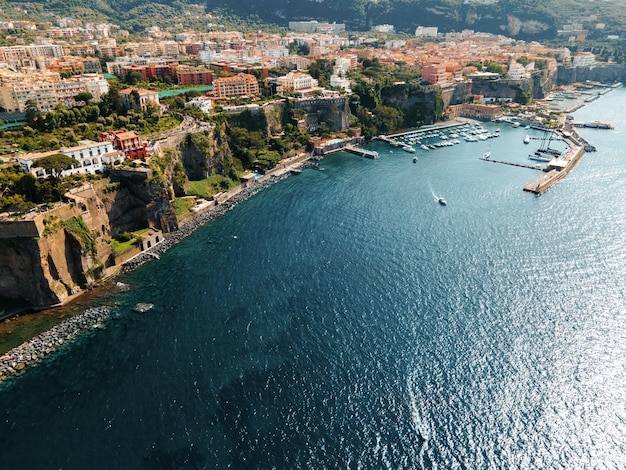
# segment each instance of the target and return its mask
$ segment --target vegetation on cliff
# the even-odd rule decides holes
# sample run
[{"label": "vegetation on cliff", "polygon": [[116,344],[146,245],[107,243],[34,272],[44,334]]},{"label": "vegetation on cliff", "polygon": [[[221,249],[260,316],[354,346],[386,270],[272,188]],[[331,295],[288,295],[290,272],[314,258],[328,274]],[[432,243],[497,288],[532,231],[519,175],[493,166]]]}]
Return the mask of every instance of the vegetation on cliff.
[{"label": "vegetation on cliff", "polygon": [[384,66],[375,59],[363,61],[363,68],[350,75],[355,81],[352,87],[351,110],[357,120],[355,124],[360,126],[364,135],[369,138],[382,133],[390,133],[402,128],[414,127],[435,122],[441,119],[443,112],[443,103],[440,92],[427,84],[422,84],[419,72],[414,69],[405,69],[401,64],[396,67]]},{"label": "vegetation on cliff", "polygon": [[81,240],[87,251],[91,256],[94,261],[96,261],[98,254],[95,235],[94,235],[81,217],[72,217],[72,218],[62,221],[61,225],[66,231],[74,234]]}]

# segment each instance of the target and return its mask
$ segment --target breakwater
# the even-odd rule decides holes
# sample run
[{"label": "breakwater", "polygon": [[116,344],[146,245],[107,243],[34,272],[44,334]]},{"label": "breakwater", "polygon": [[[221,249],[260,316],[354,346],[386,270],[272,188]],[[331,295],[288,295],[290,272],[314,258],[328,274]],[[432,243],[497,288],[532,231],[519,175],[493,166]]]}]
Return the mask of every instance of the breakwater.
[{"label": "breakwater", "polygon": [[0,357],[0,382],[18,374],[26,368],[39,362],[46,356],[56,351],[67,342],[72,340],[83,331],[99,327],[101,323],[110,317],[111,311],[108,307],[95,307],[86,310],[79,315],[70,318],[49,330],[42,333],[8,352]]}]

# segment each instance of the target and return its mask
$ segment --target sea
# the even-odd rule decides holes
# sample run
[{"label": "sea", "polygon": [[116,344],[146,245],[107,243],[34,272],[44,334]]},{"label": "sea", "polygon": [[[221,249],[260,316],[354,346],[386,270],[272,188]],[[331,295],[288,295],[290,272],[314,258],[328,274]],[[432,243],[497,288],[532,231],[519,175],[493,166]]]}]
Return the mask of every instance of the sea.
[{"label": "sea", "polygon": [[[612,121],[614,130],[580,129],[598,152],[586,154],[570,175],[540,196],[521,191],[523,185],[539,178],[542,172],[478,159],[487,151],[493,160],[529,164],[528,155],[544,144],[542,131],[492,122],[481,124],[491,132],[500,127],[500,137],[450,146],[411,154],[378,141],[368,146],[382,157],[375,161],[342,152],[324,158],[320,170],[309,169],[275,184],[202,228],[155,260],[118,280],[129,287],[92,300],[94,305],[109,305],[114,315],[99,328],[85,333],[17,378],[0,384],[0,469],[617,469],[626,467],[626,151],[626,89],[617,89],[575,112],[576,121]],[[155,308],[145,313],[132,312],[138,302],[153,303]],[[523,144],[525,134],[539,138]]]}]

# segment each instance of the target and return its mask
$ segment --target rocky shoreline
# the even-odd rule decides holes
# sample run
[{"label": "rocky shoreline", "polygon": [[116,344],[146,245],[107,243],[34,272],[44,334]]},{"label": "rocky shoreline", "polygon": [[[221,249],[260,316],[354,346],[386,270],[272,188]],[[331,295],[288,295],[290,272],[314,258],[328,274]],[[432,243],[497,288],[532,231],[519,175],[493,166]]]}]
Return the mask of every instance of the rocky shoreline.
[{"label": "rocky shoreline", "polygon": [[109,307],[95,307],[86,310],[80,314],[72,317],[15,348],[0,357],[0,382],[18,374],[28,366],[38,363],[46,356],[56,351],[64,344],[73,339],[85,330],[98,328],[101,322],[109,318],[112,312]]},{"label": "rocky shoreline", "polygon": [[255,195],[264,189],[288,177],[290,173],[285,173],[279,176],[272,176],[249,187],[244,188],[239,192],[221,204],[193,218],[180,227],[177,231],[169,233],[165,239],[160,243],[129,260],[123,265],[124,272],[129,272],[154,259],[154,255],[162,254],[191,234],[197,229],[210,221],[220,217],[240,203]]},{"label": "rocky shoreline", "polygon": [[[0,357],[0,382],[18,375],[28,367],[39,363],[44,357],[57,351],[62,345],[78,336],[81,332],[98,327],[100,323],[108,319],[113,311],[108,306],[90,308],[68,319],[15,348]],[[162,254],[191,234],[197,229],[210,221],[223,215],[237,205],[272,185],[288,177],[291,173],[287,172],[277,176],[273,175],[251,186],[244,188],[223,203],[193,218],[183,225],[175,232],[168,234],[164,241],[126,262],[123,267],[124,272],[129,272],[154,259],[155,255]],[[300,168],[309,168],[304,163]]]}]

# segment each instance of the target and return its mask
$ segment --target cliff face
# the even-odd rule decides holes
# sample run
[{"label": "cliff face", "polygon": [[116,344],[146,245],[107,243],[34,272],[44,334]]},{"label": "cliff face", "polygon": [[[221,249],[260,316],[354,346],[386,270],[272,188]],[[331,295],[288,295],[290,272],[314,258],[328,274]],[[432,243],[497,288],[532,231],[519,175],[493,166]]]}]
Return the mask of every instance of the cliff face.
[{"label": "cliff face", "polygon": [[[179,147],[180,160],[188,177],[193,180],[198,180],[206,178],[214,174],[222,174],[224,170],[232,165],[232,153],[225,135],[225,131],[223,127],[217,127],[209,131],[199,132],[188,135],[186,140]],[[173,175],[173,167],[168,172]]]},{"label": "cliff face", "polygon": [[57,230],[39,239],[18,238],[0,241],[0,292],[3,296],[23,299],[36,308],[44,308],[62,303],[73,294],[90,285],[100,273],[101,264],[98,258],[93,256],[83,241],[79,237],[59,226]]},{"label": "cliff face", "polygon": [[623,64],[596,64],[592,66],[583,66],[573,67],[559,66],[557,84],[569,84],[577,82],[592,81],[605,83],[622,82],[626,81],[626,66]]},{"label": "cliff face", "polygon": [[10,298],[23,299],[35,308],[45,308],[65,302],[69,297],[89,287],[104,274],[106,268],[114,265],[115,261],[109,245],[106,241],[125,231],[131,231],[150,226],[168,231],[171,227],[169,215],[173,215],[169,205],[169,193],[166,188],[149,184],[149,172],[120,172],[113,183],[103,180],[93,185],[89,184],[71,191],[66,196],[72,201],[45,212],[30,214],[17,224],[9,222],[0,224],[0,295]]}]

